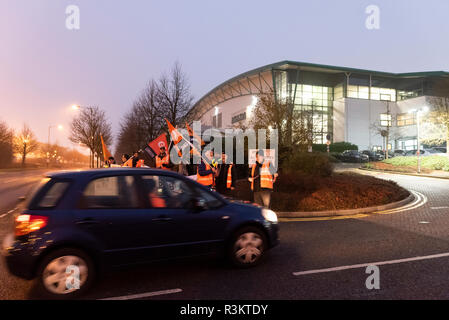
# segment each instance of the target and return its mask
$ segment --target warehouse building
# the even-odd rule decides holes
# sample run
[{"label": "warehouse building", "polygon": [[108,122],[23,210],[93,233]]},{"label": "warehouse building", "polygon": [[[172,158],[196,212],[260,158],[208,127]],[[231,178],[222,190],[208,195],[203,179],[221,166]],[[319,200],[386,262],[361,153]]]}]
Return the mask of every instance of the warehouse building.
[{"label": "warehouse building", "polygon": [[252,111],[258,100],[258,93],[273,91],[277,99],[285,99],[292,102],[295,110],[309,110],[313,113],[314,143],[321,144],[326,143],[326,136],[331,136],[331,142],[350,142],[358,145],[360,150],[365,149],[376,150],[385,148],[386,140],[381,136],[382,128],[390,128],[389,149],[413,150],[417,148],[416,114],[409,111],[428,105],[430,97],[442,95],[436,88],[449,79],[449,72],[392,73],[315,64],[290,61],[283,61],[255,69],[241,74],[219,85],[198,100],[187,116],[189,121],[200,120],[203,125],[222,129],[238,127],[249,123],[252,115]]}]

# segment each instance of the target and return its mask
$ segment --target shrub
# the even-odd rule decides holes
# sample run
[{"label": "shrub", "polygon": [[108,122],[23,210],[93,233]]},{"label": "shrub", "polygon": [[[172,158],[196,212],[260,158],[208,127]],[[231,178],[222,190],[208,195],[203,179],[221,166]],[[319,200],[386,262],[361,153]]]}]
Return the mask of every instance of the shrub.
[{"label": "shrub", "polygon": [[[333,143],[328,147],[330,148],[330,152],[336,153],[340,153],[346,150],[358,150],[358,146],[348,142],[335,142],[337,143]],[[328,151],[327,150],[327,145],[325,144],[314,144],[313,147],[313,151],[324,152]]]},{"label": "shrub", "polygon": [[305,174],[311,175],[326,176],[330,176],[333,171],[333,166],[330,158],[325,154],[317,152],[308,153],[304,152],[298,152],[293,154],[287,159],[283,162],[282,167],[283,171],[288,172],[299,172]]}]

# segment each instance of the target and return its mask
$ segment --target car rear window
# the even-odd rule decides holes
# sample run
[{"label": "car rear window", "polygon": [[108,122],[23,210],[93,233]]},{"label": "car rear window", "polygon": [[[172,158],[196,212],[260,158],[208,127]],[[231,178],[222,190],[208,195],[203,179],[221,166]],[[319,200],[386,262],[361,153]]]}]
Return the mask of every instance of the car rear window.
[{"label": "car rear window", "polygon": [[59,202],[62,198],[70,183],[68,180],[44,179],[38,186],[34,194],[28,207],[34,210],[52,209],[56,207]]},{"label": "car rear window", "polygon": [[80,208],[85,209],[116,209],[139,208],[140,204],[138,198],[138,189],[136,188],[134,176],[112,176],[110,177],[104,177],[93,180],[87,185],[80,202]]}]

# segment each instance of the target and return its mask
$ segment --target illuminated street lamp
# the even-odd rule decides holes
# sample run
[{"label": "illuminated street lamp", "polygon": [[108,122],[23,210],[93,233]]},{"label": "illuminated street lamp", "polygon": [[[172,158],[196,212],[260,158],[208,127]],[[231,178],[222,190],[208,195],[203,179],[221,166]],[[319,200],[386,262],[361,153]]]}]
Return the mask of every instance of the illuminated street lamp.
[{"label": "illuminated street lamp", "polygon": [[[50,142],[51,128],[57,127],[56,128],[59,130],[63,130],[63,126],[61,125],[56,125],[58,126],[53,125],[49,125],[48,130],[48,148],[50,148]],[[49,160],[47,156],[47,168],[49,164]]]},{"label": "illuminated street lamp", "polygon": [[420,150],[421,149],[420,142],[420,121],[421,115],[428,112],[429,110],[430,109],[426,106],[423,107],[419,109],[413,109],[408,111],[409,114],[413,114],[416,113],[417,125],[417,172],[420,173],[421,171],[421,166],[420,159],[421,161]]}]

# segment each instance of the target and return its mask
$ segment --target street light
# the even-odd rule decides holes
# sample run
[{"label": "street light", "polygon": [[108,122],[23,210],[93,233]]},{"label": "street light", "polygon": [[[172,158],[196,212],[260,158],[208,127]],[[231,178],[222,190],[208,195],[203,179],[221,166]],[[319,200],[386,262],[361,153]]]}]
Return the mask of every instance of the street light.
[{"label": "street light", "polygon": [[422,108],[409,110],[408,113],[411,114],[416,113],[417,125],[417,169],[418,175],[421,171],[420,154],[420,116],[423,114],[428,112],[429,110],[430,109],[426,106],[423,106]]},{"label": "street light", "polygon": [[[50,142],[51,128],[57,127],[58,130],[62,130],[63,128],[63,126],[61,125],[56,125],[58,126],[53,125],[49,125],[48,130],[48,148],[50,148]],[[47,168],[49,164],[49,159],[47,156]]]}]

